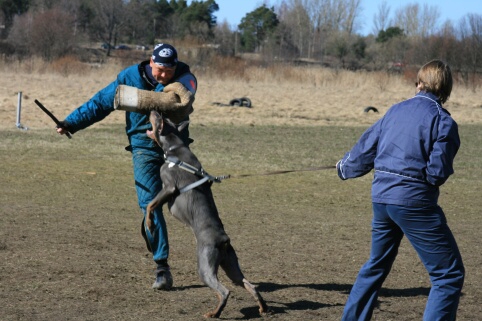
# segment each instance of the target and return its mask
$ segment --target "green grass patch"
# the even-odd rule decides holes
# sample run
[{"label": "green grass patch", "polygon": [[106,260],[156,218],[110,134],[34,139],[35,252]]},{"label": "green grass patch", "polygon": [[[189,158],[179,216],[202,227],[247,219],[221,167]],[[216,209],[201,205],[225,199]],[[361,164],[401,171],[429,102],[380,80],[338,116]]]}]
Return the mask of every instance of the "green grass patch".
[{"label": "green grass patch", "polygon": [[[256,212],[282,212],[288,210],[303,212],[329,212],[344,216],[352,208],[361,208],[364,215],[370,215],[370,188],[372,173],[358,179],[342,182],[337,176],[335,170],[309,171],[267,176],[261,174],[282,170],[301,170],[335,164],[356,141],[365,128],[358,127],[329,127],[219,126],[213,127],[191,126],[191,135],[195,141],[191,147],[211,175],[234,175],[213,188],[224,209],[227,213],[248,208]],[[52,131],[0,131],[0,142],[2,182],[0,197],[5,212],[9,206],[17,207],[27,203],[61,208],[71,201],[71,206],[81,206],[87,211],[97,211],[99,204],[106,208],[128,207],[136,203],[133,185],[131,155],[123,149],[128,143],[122,126],[88,129],[75,134],[71,140],[57,135]],[[462,146],[455,162],[456,172],[442,188],[440,203],[447,208],[447,215],[458,215],[465,220],[477,214],[482,204],[478,196],[482,173],[480,126],[461,126],[460,131]],[[244,174],[253,176],[241,178],[235,176]]]}]

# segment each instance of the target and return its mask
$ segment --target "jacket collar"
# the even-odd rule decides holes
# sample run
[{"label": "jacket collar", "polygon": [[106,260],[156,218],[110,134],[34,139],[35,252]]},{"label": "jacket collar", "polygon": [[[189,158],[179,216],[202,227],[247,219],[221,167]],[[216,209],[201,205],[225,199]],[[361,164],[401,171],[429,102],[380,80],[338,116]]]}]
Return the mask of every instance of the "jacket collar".
[{"label": "jacket collar", "polygon": [[442,105],[438,97],[436,96],[432,93],[424,91],[421,91],[417,93],[416,96],[422,96],[430,99],[434,101],[441,106]]}]

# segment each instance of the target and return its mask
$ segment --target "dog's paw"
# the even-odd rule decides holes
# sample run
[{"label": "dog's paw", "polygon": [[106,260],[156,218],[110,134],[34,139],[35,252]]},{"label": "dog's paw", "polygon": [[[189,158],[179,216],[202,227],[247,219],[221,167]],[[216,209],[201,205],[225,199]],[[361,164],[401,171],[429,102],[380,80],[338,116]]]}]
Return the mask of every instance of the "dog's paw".
[{"label": "dog's paw", "polygon": [[214,311],[212,311],[205,313],[203,316],[206,318],[219,318],[219,314],[218,316]]},{"label": "dog's paw", "polygon": [[270,317],[274,315],[274,313],[273,309],[269,308],[270,307],[266,307],[263,309],[259,309],[260,316],[265,317]]},{"label": "dog's paw", "polygon": [[149,220],[146,220],[146,224],[148,229],[151,234],[155,233],[154,232],[154,226],[151,220],[147,221]]}]

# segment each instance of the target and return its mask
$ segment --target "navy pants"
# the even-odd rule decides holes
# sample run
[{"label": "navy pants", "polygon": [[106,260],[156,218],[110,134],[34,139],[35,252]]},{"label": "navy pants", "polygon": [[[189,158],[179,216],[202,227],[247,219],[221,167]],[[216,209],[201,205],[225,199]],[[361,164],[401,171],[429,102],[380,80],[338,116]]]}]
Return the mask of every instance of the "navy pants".
[{"label": "navy pants", "polygon": [[[139,148],[133,147],[132,152],[134,172],[134,177],[137,195],[138,199],[138,203],[145,217],[146,213],[146,208],[149,203],[158,193],[162,188],[162,183],[160,177],[160,167],[164,162],[162,149],[158,148]],[[154,226],[154,231],[152,235],[143,223],[144,231],[146,235],[146,242],[152,253],[155,261],[163,260],[168,258],[169,252],[168,234],[165,220],[162,211],[162,207],[160,206],[155,209],[153,222]]]},{"label": "navy pants", "polygon": [[428,321],[442,320],[446,321],[455,320],[465,273],[461,256],[454,237],[447,224],[445,216],[441,208],[437,206],[418,208],[373,203],[372,240],[370,258],[361,268],[351,291],[344,309],[342,320],[349,321],[370,320],[381,287],[388,274],[397,255],[400,243],[404,234],[415,249],[428,272],[432,286],[430,292],[426,306],[423,320]]}]

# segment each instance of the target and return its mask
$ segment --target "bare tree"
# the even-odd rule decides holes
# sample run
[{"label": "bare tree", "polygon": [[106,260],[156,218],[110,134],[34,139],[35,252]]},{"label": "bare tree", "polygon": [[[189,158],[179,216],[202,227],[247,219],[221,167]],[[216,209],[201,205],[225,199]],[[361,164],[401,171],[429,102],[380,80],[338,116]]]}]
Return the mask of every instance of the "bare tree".
[{"label": "bare tree", "polygon": [[391,25],[397,26],[404,31],[407,36],[413,36],[417,35],[417,33],[419,22],[419,4],[409,4],[404,7],[398,8],[396,11],[394,21]]},{"label": "bare tree", "polygon": [[29,10],[30,4],[30,0],[0,0],[0,24],[1,26],[0,35],[2,39],[7,36],[10,29],[14,22],[15,18],[25,13]]},{"label": "bare tree", "polygon": [[434,34],[437,29],[437,24],[439,16],[439,11],[437,7],[425,5],[421,9],[419,3],[414,4],[410,4],[396,10],[395,18],[392,24],[404,30],[405,34],[410,37],[415,36],[426,37]]},{"label": "bare tree", "polygon": [[420,37],[426,37],[434,34],[437,30],[437,25],[440,14],[438,7],[434,6],[430,6],[424,3],[423,9],[421,13],[419,33]]},{"label": "bare tree", "polygon": [[466,84],[470,83],[471,77],[474,78],[473,84],[475,85],[475,75],[481,71],[482,57],[482,16],[478,14],[468,14],[460,20],[459,27],[459,36],[461,44],[460,57],[462,64],[461,69],[464,80]]},{"label": "bare tree", "polygon": [[321,57],[326,47],[326,40],[328,35],[332,30],[330,23],[330,14],[331,0],[312,0],[306,2],[306,10],[310,20],[311,24],[310,28],[311,28],[310,34],[311,38],[311,48],[309,48],[309,57],[315,57],[317,52],[321,53]]},{"label": "bare tree", "polygon": [[[343,48],[337,52],[346,52],[341,44],[350,43],[354,33],[360,28],[359,18],[361,11],[361,0],[284,0],[280,8],[280,20],[287,26],[290,31],[290,38],[297,47],[300,56],[311,58],[315,57],[319,53],[323,54],[326,51],[327,43],[336,44],[337,48]],[[338,36],[344,38],[337,41],[333,40]]]},{"label": "bare tree", "polygon": [[437,34],[428,38],[429,41],[423,40],[423,44],[427,45],[432,47],[431,52],[427,58],[430,59],[436,57],[444,60],[448,62],[451,66],[452,70],[460,70],[459,55],[459,46],[456,34],[456,31],[451,21],[447,20],[441,27]]},{"label": "bare tree", "polygon": [[343,21],[341,26],[343,31],[344,31],[349,35],[355,34],[353,33],[358,30],[359,26],[358,22],[358,18],[361,12],[361,0],[345,0],[344,7],[345,5],[345,13]]},{"label": "bare tree", "polygon": [[15,50],[16,54],[20,56],[24,54],[28,54],[30,46],[32,25],[34,17],[31,13],[28,12],[21,15],[18,15],[13,18],[12,26],[9,33],[7,38],[7,42],[12,45]]},{"label": "bare tree", "polygon": [[54,8],[38,14],[35,17],[31,33],[32,35],[31,42],[33,50],[47,60],[51,60],[62,56],[69,52],[74,41],[73,32],[73,21],[72,17],[60,9]]},{"label": "bare tree", "polygon": [[224,55],[232,56],[236,55],[237,44],[235,43],[237,39],[236,30],[233,34],[228,23],[225,19],[222,23],[218,23],[214,31],[217,46],[219,44],[218,50]]},{"label": "bare tree", "polygon": [[146,0],[137,0],[135,1],[130,1],[126,4],[125,11],[125,27],[123,30],[125,35],[130,43],[135,43],[139,45],[154,44],[155,33],[153,29],[154,27],[154,13],[152,1]]},{"label": "bare tree", "polygon": [[283,16],[283,22],[291,28],[291,39],[296,45],[298,49],[300,56],[305,57],[309,56],[309,50],[311,39],[310,34],[312,30],[310,18],[305,7],[306,1],[303,4],[303,0],[290,0],[287,4],[287,9]]},{"label": "bare tree", "polygon": [[327,24],[331,30],[343,31],[350,35],[357,31],[360,26],[358,20],[360,16],[362,8],[361,7],[361,0],[329,0],[323,2],[323,8],[325,11],[325,17],[327,17]]},{"label": "bare tree", "polygon": [[375,14],[373,18],[373,28],[372,30],[375,35],[378,35],[379,32],[386,29],[389,25],[389,20],[390,8],[385,0],[378,7],[378,13]]},{"label": "bare tree", "polygon": [[[91,25],[91,34],[98,40],[111,45],[116,45],[121,29],[126,22],[126,13],[125,8],[126,2],[123,0],[92,0],[92,7],[95,13],[95,17]],[[107,55],[110,55],[110,46],[108,46]]]},{"label": "bare tree", "polygon": [[72,30],[75,36],[78,36],[79,11],[79,9],[83,0],[31,0],[30,12],[44,12],[51,9],[57,9],[69,15],[74,21],[73,30]]}]

